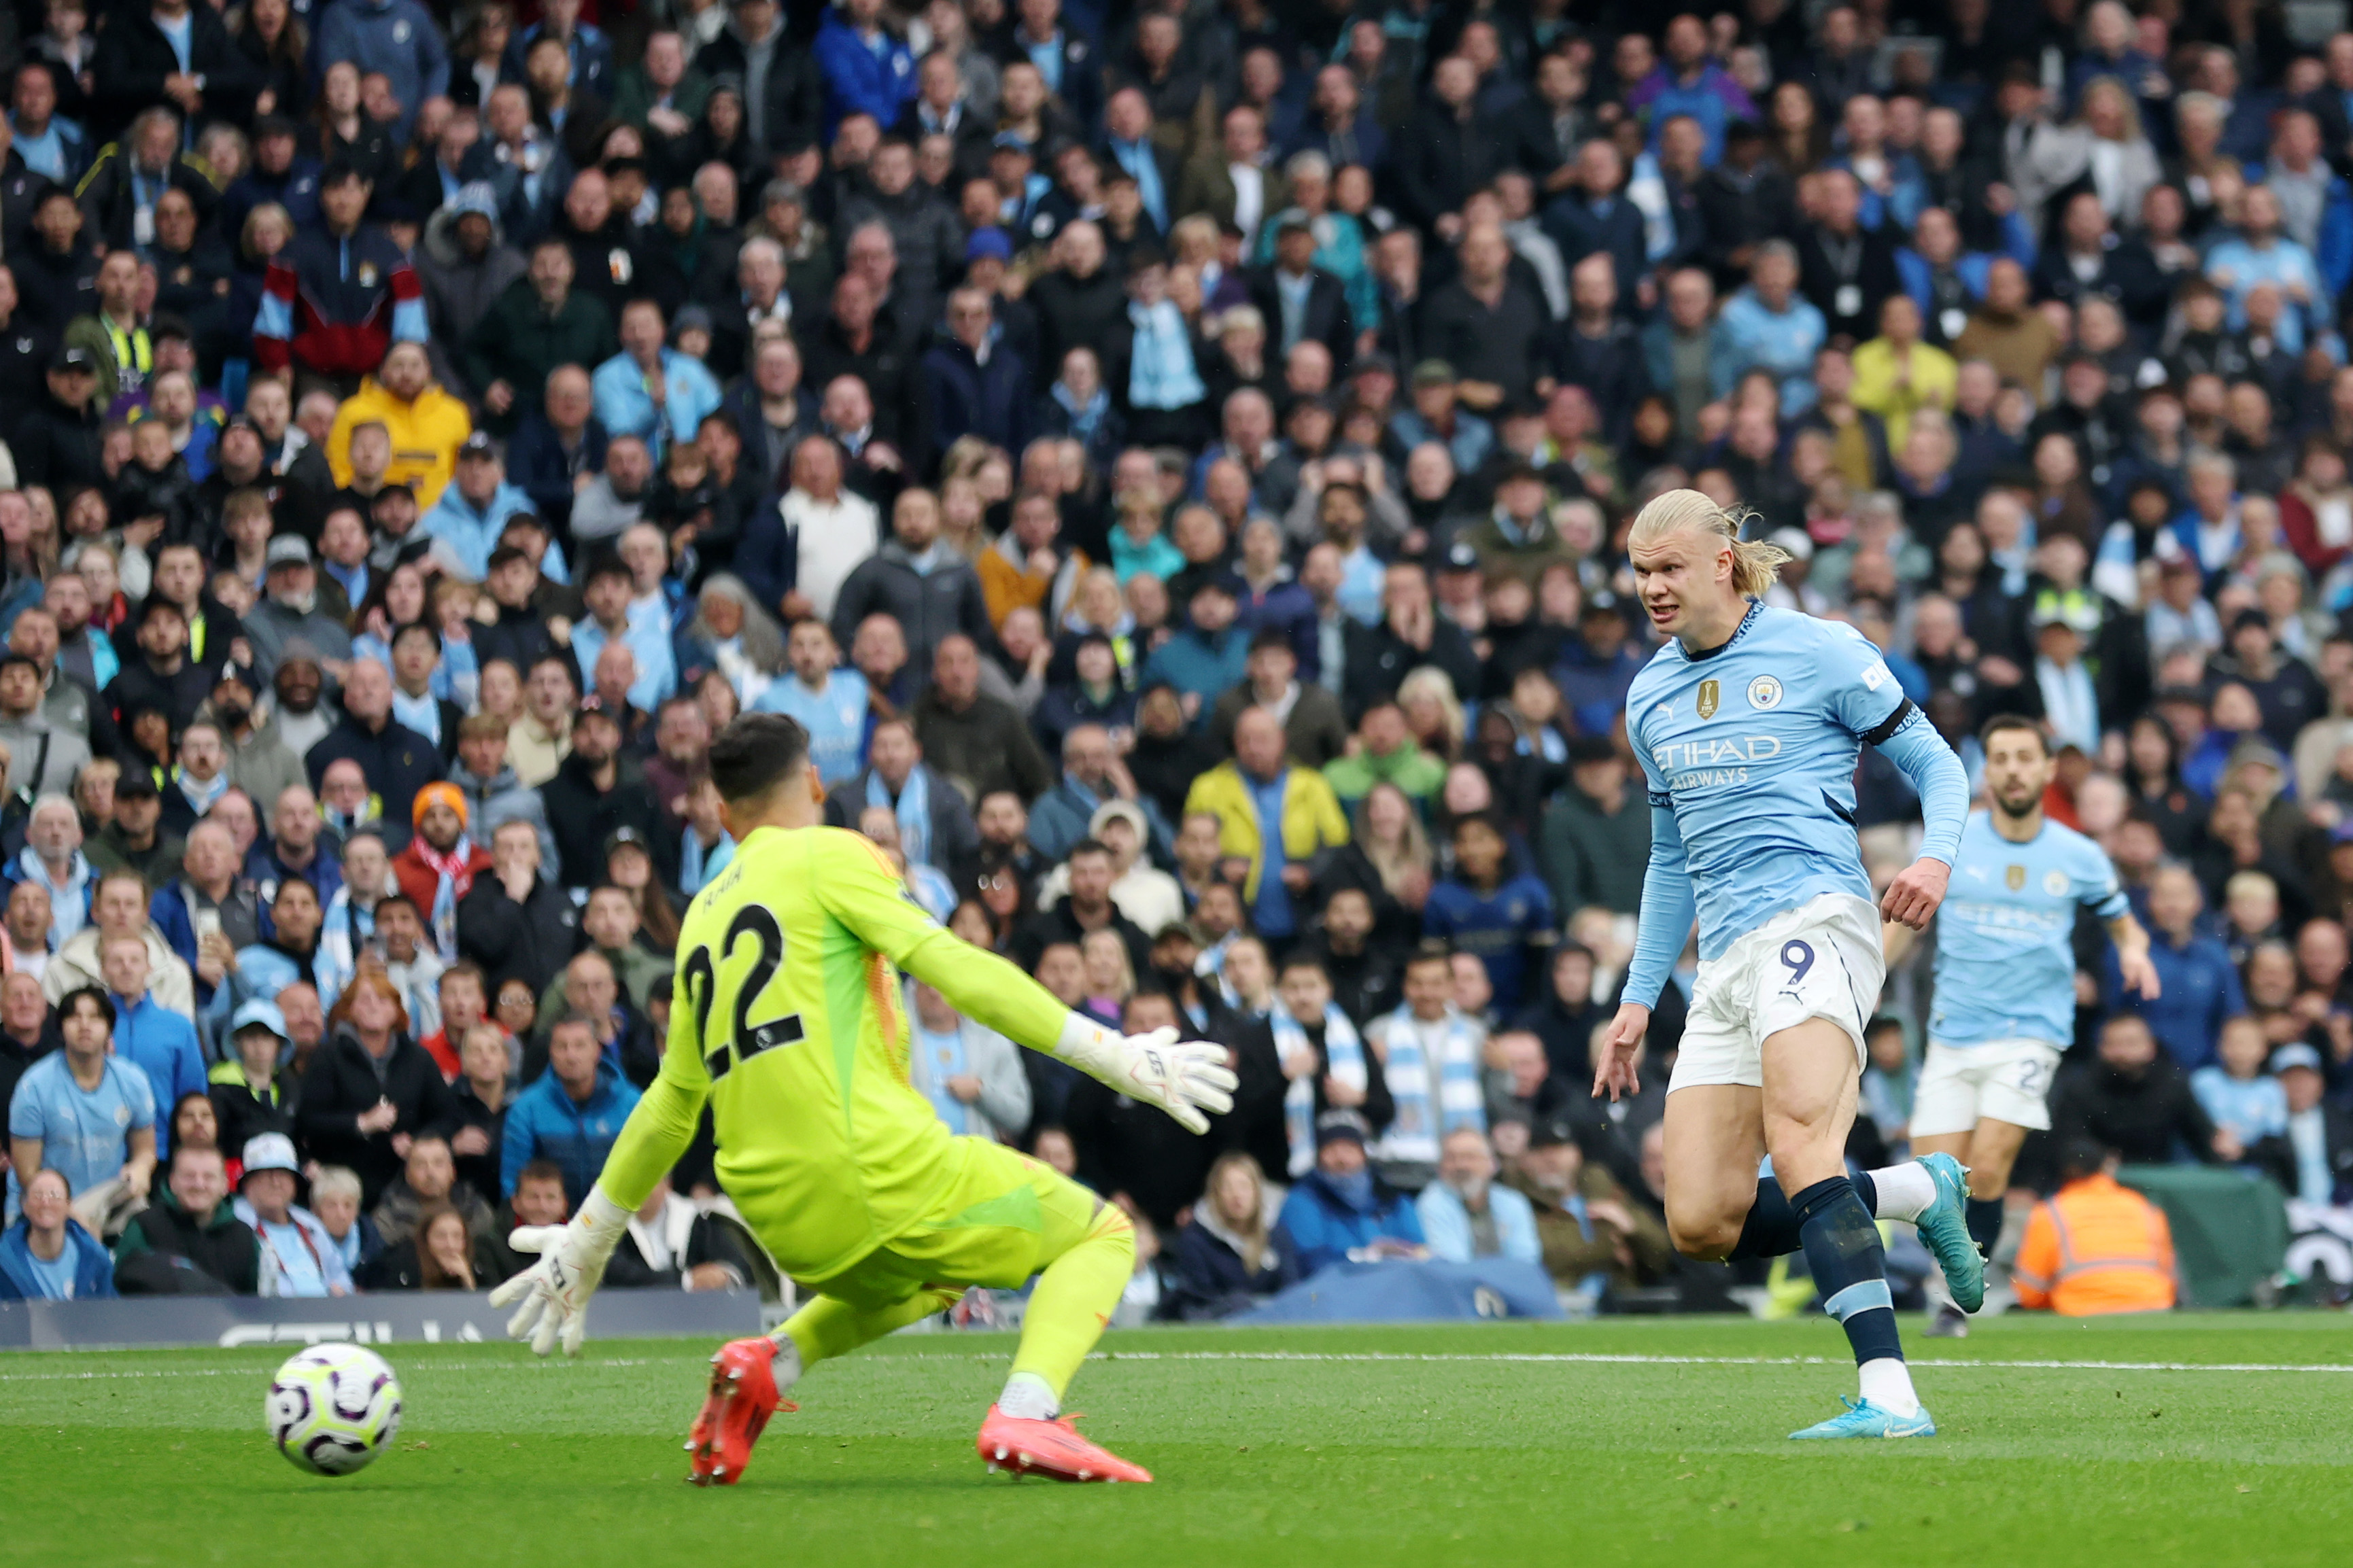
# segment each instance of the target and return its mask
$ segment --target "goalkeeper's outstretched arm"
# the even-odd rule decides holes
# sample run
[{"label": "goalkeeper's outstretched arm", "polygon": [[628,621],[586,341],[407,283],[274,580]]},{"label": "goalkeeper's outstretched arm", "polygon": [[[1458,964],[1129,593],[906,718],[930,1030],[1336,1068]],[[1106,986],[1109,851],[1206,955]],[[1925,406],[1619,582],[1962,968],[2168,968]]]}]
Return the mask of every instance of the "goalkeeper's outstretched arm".
[{"label": "goalkeeper's outstretched arm", "polygon": [[934,986],[959,1013],[1032,1049],[1054,1056],[1131,1098],[1155,1104],[1195,1133],[1207,1131],[1206,1114],[1229,1110],[1236,1077],[1226,1066],[1224,1048],[1200,1042],[1178,1043],[1173,1028],[1126,1037],[1069,1008],[1012,963],[949,932],[908,898],[895,870],[874,845],[856,834],[835,830],[818,856],[817,894],[848,928],[905,972]]}]

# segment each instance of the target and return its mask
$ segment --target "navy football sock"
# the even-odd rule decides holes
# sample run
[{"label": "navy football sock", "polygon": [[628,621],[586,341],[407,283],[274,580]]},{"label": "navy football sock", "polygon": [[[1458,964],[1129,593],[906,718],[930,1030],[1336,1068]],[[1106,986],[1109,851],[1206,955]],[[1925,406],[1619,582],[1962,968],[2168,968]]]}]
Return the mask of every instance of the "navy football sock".
[{"label": "navy football sock", "polygon": [[1738,1242],[1728,1255],[1728,1259],[1777,1257],[1799,1251],[1801,1246],[1798,1219],[1778,1181],[1769,1176],[1759,1178],[1755,1200],[1745,1220]]},{"label": "navy football sock", "polygon": [[[1775,1177],[1760,1177],[1755,1200],[1745,1220],[1741,1235],[1726,1260],[1782,1256],[1800,1250],[1802,1244],[1798,1217],[1788,1198]],[[1876,1202],[1875,1183],[1867,1172],[1850,1178],[1866,1212],[1875,1212]]]},{"label": "navy football sock", "polygon": [[1883,1251],[1874,1222],[1847,1177],[1840,1174],[1809,1187],[1790,1197],[1811,1275],[1828,1312],[1841,1322],[1859,1364],[1903,1356],[1890,1291],[1885,1280]]},{"label": "navy football sock", "polygon": [[1858,1198],[1866,1213],[1877,1219],[1879,1200],[1877,1184],[1873,1174],[1868,1172],[1856,1172],[1850,1178]]},{"label": "navy football sock", "polygon": [[2002,1199],[1978,1199],[1971,1196],[1966,1204],[1966,1223],[1968,1233],[1982,1253],[1989,1256],[2000,1237],[2004,1224],[2005,1205]]}]

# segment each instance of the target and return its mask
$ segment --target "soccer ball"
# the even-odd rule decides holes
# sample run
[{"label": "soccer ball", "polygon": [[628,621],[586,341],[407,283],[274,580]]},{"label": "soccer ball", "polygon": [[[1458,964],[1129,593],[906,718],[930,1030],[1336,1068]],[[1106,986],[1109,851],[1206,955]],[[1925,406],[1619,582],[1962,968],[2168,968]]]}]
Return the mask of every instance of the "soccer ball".
[{"label": "soccer ball", "polygon": [[368,1465],[396,1436],[402,1410],[400,1387],[389,1366],[371,1351],[351,1343],[318,1345],[297,1353],[279,1369],[269,1390],[265,1409],[268,1428],[280,1451],[299,1468],[318,1475],[339,1476],[353,1473]]}]

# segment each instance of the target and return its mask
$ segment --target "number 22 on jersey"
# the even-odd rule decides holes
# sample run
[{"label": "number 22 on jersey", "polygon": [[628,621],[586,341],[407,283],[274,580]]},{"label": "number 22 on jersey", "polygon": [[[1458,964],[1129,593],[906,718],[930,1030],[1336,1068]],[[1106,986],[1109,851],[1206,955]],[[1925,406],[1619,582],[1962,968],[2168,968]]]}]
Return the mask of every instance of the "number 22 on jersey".
[{"label": "number 22 on jersey", "polygon": [[[747,904],[740,909],[727,928],[715,961],[710,947],[699,945],[689,955],[681,971],[710,1079],[715,1084],[738,1064],[770,1049],[798,1043],[804,1038],[804,1025],[798,1013],[785,1014],[758,1023],[752,1022],[751,1011],[776,974],[784,956],[785,938],[774,913],[757,904]],[[747,938],[754,943],[753,960],[733,987],[731,1026],[726,1037],[714,1039],[709,1026],[719,989],[719,966],[731,963]]]}]

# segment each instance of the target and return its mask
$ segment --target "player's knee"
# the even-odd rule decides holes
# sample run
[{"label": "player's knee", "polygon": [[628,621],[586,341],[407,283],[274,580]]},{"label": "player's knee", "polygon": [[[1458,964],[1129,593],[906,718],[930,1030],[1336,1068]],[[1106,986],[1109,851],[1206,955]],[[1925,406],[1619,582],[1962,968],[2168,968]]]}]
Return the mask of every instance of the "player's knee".
[{"label": "player's knee", "polygon": [[1102,1242],[1113,1248],[1131,1269],[1137,1247],[1135,1226],[1113,1207],[1106,1212],[1116,1219],[1099,1225],[1097,1234]]},{"label": "player's knee", "polygon": [[1126,1213],[1115,1205],[1104,1202],[1092,1217],[1081,1245],[1118,1254],[1131,1270],[1137,1245],[1134,1223]]},{"label": "player's knee", "polygon": [[1699,1260],[1720,1260],[1730,1254],[1740,1238],[1744,1215],[1717,1206],[1679,1207],[1672,1202],[1668,1205],[1667,1224],[1671,1238],[1679,1254]]},{"label": "player's knee", "polygon": [[1767,1149],[1784,1190],[1794,1193],[1844,1170],[1845,1132],[1826,1116],[1818,1120],[1808,1118],[1767,1118]]}]

